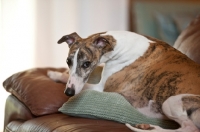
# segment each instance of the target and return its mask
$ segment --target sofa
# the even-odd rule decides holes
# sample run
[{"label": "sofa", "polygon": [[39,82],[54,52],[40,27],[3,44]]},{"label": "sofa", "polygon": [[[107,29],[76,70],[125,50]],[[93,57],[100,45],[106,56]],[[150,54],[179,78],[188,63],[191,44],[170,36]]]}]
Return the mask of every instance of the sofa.
[{"label": "sofa", "polygon": [[[51,70],[63,72],[68,69],[62,68],[49,68],[36,68],[30,69],[16,73],[7,78],[3,83],[5,90],[10,93],[6,101],[5,107],[4,130],[6,132],[20,132],[47,131],[62,132],[66,131],[71,132],[101,132],[105,131],[114,132],[132,132],[124,124],[113,121],[100,119],[95,119],[76,117],[60,113],[58,110],[69,98],[64,94],[65,84],[59,82],[55,82],[50,79],[47,75],[47,71]],[[189,25],[179,36],[175,42],[174,47],[180,51],[185,54],[194,61],[200,64],[200,16],[197,16]],[[99,76],[93,80],[93,76],[94,76],[101,72],[102,68],[97,68],[88,81],[92,83],[97,83],[101,77]]]}]

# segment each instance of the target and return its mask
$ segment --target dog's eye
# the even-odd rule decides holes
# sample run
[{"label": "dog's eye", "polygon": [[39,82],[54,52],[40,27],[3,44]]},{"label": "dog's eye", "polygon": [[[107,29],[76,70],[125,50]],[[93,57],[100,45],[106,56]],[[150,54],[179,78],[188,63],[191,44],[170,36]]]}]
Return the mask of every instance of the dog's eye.
[{"label": "dog's eye", "polygon": [[87,61],[83,63],[81,67],[84,68],[88,68],[91,64],[91,62]]},{"label": "dog's eye", "polygon": [[69,67],[71,67],[72,63],[71,59],[69,58],[68,57],[66,61]]}]

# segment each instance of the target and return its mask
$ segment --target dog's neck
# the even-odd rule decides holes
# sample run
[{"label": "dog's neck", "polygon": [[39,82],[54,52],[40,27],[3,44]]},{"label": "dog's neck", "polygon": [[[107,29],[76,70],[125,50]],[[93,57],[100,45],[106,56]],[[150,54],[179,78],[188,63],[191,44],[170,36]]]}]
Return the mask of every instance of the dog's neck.
[{"label": "dog's neck", "polygon": [[101,57],[100,63],[105,63],[104,68],[102,74],[102,78],[99,84],[103,87],[106,82],[107,79],[113,74],[121,70],[125,67],[133,63],[149,49],[150,43],[152,43],[154,42],[141,35],[136,34],[131,32],[122,31],[109,31],[111,32],[107,32],[106,35],[112,35],[116,40],[116,44],[113,51],[109,52],[105,54]]},{"label": "dog's neck", "polygon": [[112,35],[116,40],[116,47],[115,45],[114,50],[105,54],[101,57],[100,63],[106,63],[106,65],[111,66],[115,65],[116,68],[117,66],[119,71],[122,67],[123,67],[128,65],[132,63],[138,58],[143,55],[148,48],[151,41],[151,43],[154,42],[141,35],[136,34],[131,32],[121,31],[110,31],[105,34],[106,35]]}]

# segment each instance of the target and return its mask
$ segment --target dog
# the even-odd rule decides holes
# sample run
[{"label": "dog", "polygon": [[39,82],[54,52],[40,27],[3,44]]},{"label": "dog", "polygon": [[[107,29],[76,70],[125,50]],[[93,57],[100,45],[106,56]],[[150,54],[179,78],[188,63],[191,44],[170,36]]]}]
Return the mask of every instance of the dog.
[{"label": "dog", "polygon": [[[139,132],[200,132],[200,65],[199,65],[177,50],[166,43],[157,39],[141,35],[133,32],[125,31],[108,31],[94,34],[86,38],[82,38],[76,33],[63,36],[58,42],[58,44],[65,42],[69,45],[69,53],[67,59],[67,63],[69,67],[69,74],[65,74],[51,71],[48,72],[49,77],[56,81],[61,81],[67,83],[65,91],[64,91],[67,96],[74,96],[84,89],[90,89],[99,91],[116,92],[122,95],[140,112],[150,117],[170,119],[175,121],[180,124],[180,128],[173,130],[167,130],[160,127],[149,124],[141,124],[133,126],[126,124],[131,130]],[[91,84],[87,83],[89,77],[92,72],[98,65],[103,63],[104,65],[100,80],[98,84]]]}]

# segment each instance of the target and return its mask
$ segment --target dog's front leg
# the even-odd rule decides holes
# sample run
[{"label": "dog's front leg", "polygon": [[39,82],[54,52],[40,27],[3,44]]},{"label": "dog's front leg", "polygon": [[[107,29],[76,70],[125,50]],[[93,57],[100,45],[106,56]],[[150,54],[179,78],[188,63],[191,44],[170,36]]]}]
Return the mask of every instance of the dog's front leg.
[{"label": "dog's front leg", "polygon": [[83,88],[83,90],[88,90],[86,89],[95,90],[96,91],[103,92],[104,87],[103,87],[98,84],[92,84],[86,83]]},{"label": "dog's front leg", "polygon": [[56,82],[58,82],[67,83],[69,76],[69,75],[68,71],[63,72],[53,71],[49,70],[48,72],[47,70],[47,76],[49,76],[49,78],[50,78]]},{"label": "dog's front leg", "polygon": [[[113,72],[110,70],[109,71],[107,67],[108,66],[104,65],[103,71],[101,66],[101,68],[100,71],[101,69],[102,71],[101,78],[98,84],[94,84],[86,83],[83,88],[83,90],[89,89],[97,91],[102,92],[104,91],[104,87],[107,79],[110,75],[112,75]],[[99,76],[100,73],[96,74]],[[91,78],[93,77],[92,75]],[[110,71],[112,72],[109,72]],[[94,77],[95,79],[95,76]]]}]

